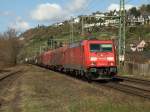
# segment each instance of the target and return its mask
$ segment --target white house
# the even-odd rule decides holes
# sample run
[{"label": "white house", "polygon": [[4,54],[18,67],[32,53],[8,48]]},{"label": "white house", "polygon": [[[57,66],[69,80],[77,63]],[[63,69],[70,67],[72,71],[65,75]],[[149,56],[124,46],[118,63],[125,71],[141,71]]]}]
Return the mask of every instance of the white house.
[{"label": "white house", "polygon": [[137,46],[137,51],[143,51],[144,46],[145,48],[146,43],[143,39]]},{"label": "white house", "polygon": [[143,39],[140,43],[139,41],[139,44],[133,44],[135,43],[131,44],[130,43],[130,48],[133,52],[138,51],[138,52],[143,51],[144,47],[145,47],[146,43]]},{"label": "white house", "polygon": [[96,19],[101,19],[99,18],[104,19],[105,15],[106,14],[101,13],[98,13],[94,14],[94,15]]},{"label": "white house", "polygon": [[110,19],[106,20],[104,24],[106,25],[104,26],[114,25],[118,23],[120,21],[118,21],[114,19]]},{"label": "white house", "polygon": [[130,44],[130,48],[134,53],[137,49],[135,44]]},{"label": "white house", "polygon": [[95,26],[95,24],[93,23],[91,24],[84,24],[84,28],[89,28]]},{"label": "white house", "polygon": [[77,17],[73,19],[73,23],[79,23],[80,22],[80,18],[78,17]]},{"label": "white house", "polygon": [[61,22],[59,23],[54,24],[55,27],[56,25],[56,27],[64,25],[65,24]]}]

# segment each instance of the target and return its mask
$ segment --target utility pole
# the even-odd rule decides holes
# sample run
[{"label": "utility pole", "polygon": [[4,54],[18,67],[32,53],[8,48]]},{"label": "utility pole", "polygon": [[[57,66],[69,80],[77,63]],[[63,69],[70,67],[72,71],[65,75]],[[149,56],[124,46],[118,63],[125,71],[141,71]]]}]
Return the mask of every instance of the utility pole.
[{"label": "utility pole", "polygon": [[41,42],[41,38],[40,40],[40,44],[39,53],[41,54],[42,53]]},{"label": "utility pole", "polygon": [[73,18],[71,24],[71,30],[72,28],[71,33],[71,38],[72,36],[71,40],[71,44],[73,42],[74,38],[74,29],[73,22]]},{"label": "utility pole", "polygon": [[70,43],[74,42],[73,41],[74,36],[73,38],[74,35],[74,31],[73,22],[73,18],[71,16],[70,27]]},{"label": "utility pole", "polygon": [[84,35],[84,16],[81,16],[81,20],[82,24],[81,22],[82,26],[82,35]]},{"label": "utility pole", "polygon": [[125,44],[126,38],[125,29],[126,25],[126,21],[125,18],[126,20],[125,11],[125,0],[120,0],[120,4],[119,19],[119,51],[118,55],[119,59],[119,66],[120,68],[123,64],[125,59],[125,54],[126,42]]}]

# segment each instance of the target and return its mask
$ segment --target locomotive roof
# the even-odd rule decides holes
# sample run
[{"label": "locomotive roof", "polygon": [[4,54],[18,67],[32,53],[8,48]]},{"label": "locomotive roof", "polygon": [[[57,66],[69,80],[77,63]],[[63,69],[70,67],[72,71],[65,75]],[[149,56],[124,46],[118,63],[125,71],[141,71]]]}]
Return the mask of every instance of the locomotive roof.
[{"label": "locomotive roof", "polygon": [[82,45],[83,42],[87,41],[90,42],[88,41],[93,42],[103,42],[101,43],[105,42],[103,43],[107,42],[105,43],[109,42],[113,42],[113,40],[101,40],[95,39],[92,39],[88,40],[83,40],[74,42],[69,44],[69,46],[70,48],[75,47]]}]

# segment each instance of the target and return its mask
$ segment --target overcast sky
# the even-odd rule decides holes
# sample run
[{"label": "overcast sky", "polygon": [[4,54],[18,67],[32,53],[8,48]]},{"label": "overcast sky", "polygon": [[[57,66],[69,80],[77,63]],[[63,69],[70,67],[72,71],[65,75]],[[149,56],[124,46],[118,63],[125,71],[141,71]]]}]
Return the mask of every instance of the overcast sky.
[{"label": "overcast sky", "polygon": [[[8,27],[14,28],[20,31],[23,31],[30,28],[37,26],[38,24],[43,25],[49,25],[53,23],[59,22],[69,18],[72,16],[76,16],[84,14],[89,14],[96,11],[100,11],[102,12],[110,10],[118,9],[119,0],[0,0],[0,32],[6,31]],[[135,6],[137,7],[143,4],[147,4],[150,3],[150,0],[125,0],[126,2],[126,9],[133,7],[131,6]]]}]

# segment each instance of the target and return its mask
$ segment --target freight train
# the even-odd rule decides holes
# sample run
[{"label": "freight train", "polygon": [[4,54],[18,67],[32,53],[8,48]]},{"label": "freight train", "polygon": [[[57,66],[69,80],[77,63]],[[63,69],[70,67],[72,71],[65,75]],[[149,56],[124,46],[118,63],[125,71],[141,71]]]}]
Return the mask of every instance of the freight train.
[{"label": "freight train", "polygon": [[114,78],[117,74],[116,52],[116,49],[113,41],[111,40],[98,40],[94,39],[96,40],[83,40],[79,42],[75,42],[65,46],[51,50],[44,52],[40,55],[34,58],[34,63],[38,64],[38,65],[46,67],[51,69],[54,70],[67,73],[74,74],[74,75],[79,77],[83,77],[89,80],[109,79],[110,79]]}]

